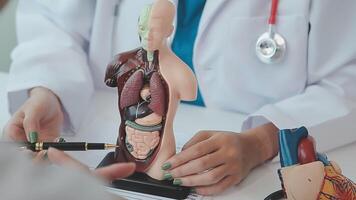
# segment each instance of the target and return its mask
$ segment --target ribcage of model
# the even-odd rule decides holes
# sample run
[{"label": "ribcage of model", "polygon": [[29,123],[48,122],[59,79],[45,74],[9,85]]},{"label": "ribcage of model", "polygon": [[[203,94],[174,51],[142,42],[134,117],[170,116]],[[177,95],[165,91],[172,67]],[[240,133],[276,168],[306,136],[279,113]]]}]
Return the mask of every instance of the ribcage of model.
[{"label": "ribcage of model", "polygon": [[134,158],[144,160],[151,156],[159,144],[164,123],[166,106],[166,96],[162,78],[158,72],[146,73],[144,70],[140,69],[133,72],[131,76],[127,80],[122,90],[120,97],[120,108],[123,112],[123,118],[125,125],[125,133],[126,131],[125,144],[127,149]]}]

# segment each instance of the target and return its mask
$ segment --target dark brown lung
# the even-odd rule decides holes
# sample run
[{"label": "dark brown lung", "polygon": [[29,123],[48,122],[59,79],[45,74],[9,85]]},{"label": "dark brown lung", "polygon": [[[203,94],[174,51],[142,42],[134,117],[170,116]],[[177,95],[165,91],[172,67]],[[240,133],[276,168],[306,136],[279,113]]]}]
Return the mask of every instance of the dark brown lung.
[{"label": "dark brown lung", "polygon": [[120,108],[122,109],[138,103],[140,99],[140,92],[142,88],[144,83],[143,79],[144,75],[142,71],[136,71],[127,81],[123,88],[120,99]]},{"label": "dark brown lung", "polygon": [[105,83],[110,87],[118,87],[119,91],[120,94],[122,90],[122,87],[126,81],[125,77],[138,66],[140,66],[144,64],[142,58],[142,52],[143,52],[141,48],[138,48],[133,50],[119,54],[114,57],[113,61],[108,64],[105,76]]},{"label": "dark brown lung", "polygon": [[154,72],[150,80],[150,85],[151,99],[151,103],[149,104],[149,108],[155,112],[157,114],[161,116],[165,116],[166,99],[165,95],[166,96],[163,84],[162,85],[162,80],[158,72]]}]

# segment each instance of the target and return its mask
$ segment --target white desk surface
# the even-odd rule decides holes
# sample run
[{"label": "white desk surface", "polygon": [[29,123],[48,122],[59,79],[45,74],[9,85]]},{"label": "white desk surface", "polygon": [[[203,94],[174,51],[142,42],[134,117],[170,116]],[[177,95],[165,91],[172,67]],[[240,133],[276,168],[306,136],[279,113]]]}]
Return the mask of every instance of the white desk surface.
[{"label": "white desk surface", "polygon": [[[117,99],[115,89],[112,93],[102,92],[97,92],[93,99],[92,104],[88,109],[88,113],[83,114],[85,118],[82,127],[75,136],[66,137],[67,140],[72,141],[103,142],[107,142],[111,143],[116,141],[117,133],[119,122],[119,118],[116,106]],[[181,105],[179,109],[175,121],[175,129],[177,144],[182,146],[193,134],[199,130],[209,129],[220,130],[239,131],[243,120],[244,116],[234,113],[185,105]],[[239,199],[241,200],[262,199],[267,195],[281,188],[277,173],[279,167],[279,163],[273,163],[269,162],[253,171],[242,183],[215,197],[212,199],[223,200]],[[344,175],[348,176],[350,179],[356,181],[356,162],[355,158],[356,148],[356,143],[339,148],[328,153],[328,157],[338,163],[343,170]],[[5,73],[0,73],[0,129],[4,126],[9,117],[7,109],[7,101],[5,92],[7,77]],[[74,157],[91,167],[95,167],[106,154],[108,152],[102,151],[80,152],[71,153]]]}]

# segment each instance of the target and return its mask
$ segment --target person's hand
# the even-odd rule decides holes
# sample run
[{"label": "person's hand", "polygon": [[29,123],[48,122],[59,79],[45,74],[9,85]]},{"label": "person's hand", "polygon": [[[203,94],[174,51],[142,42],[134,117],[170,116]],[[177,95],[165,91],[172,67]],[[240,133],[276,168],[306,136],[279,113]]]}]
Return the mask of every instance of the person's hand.
[{"label": "person's hand", "polygon": [[[93,171],[90,171],[88,167],[85,165],[74,159],[62,151],[53,148],[49,148],[47,152],[48,158],[48,159],[51,163],[59,166],[68,167],[80,170],[91,173],[95,176],[99,178],[103,179],[108,182],[118,179],[126,177],[132,174],[135,170],[135,164],[133,163],[121,163],[113,164],[109,166],[97,169]],[[40,156],[41,152],[35,157],[39,160]],[[42,153],[44,156],[46,151],[42,151],[45,153]]]},{"label": "person's hand", "polygon": [[[85,165],[71,157],[62,151],[58,150],[54,148],[49,148],[48,150],[44,150],[37,153],[29,150],[23,150],[23,152],[27,154],[32,158],[32,162],[36,164],[46,164],[51,163],[59,166],[64,167],[80,170],[85,172],[89,172],[93,175],[105,180],[109,182],[118,179],[126,177],[132,174],[135,170],[135,163],[123,163],[115,164],[92,171]],[[64,140],[63,138],[55,139],[55,142],[61,142],[61,139]],[[36,142],[38,141],[33,141]]]},{"label": "person's hand", "polygon": [[254,167],[273,157],[278,152],[278,136],[276,133],[278,129],[274,126],[269,124],[264,126],[253,129],[245,133],[237,134],[237,133],[217,131],[202,131],[197,134],[184,146],[182,151],[165,162],[162,167],[163,170],[167,170],[164,175],[164,179],[174,179],[173,183],[179,185],[193,187],[198,194],[207,195],[211,195],[219,193],[232,186],[242,181]]},{"label": "person's hand", "polygon": [[15,141],[25,141],[29,140],[29,134],[32,132],[38,132],[38,141],[52,141],[59,136],[61,127],[63,122],[63,113],[61,109],[61,105],[59,100],[55,94],[49,90],[41,87],[33,88],[29,93],[29,97],[26,101],[19,109],[11,118],[8,122],[4,129],[4,137],[11,139]]}]

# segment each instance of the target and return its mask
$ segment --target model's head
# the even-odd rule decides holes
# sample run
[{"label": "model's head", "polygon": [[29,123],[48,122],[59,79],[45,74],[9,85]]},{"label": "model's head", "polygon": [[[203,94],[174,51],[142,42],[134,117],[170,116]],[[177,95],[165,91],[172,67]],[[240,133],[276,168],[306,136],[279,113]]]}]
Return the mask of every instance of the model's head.
[{"label": "model's head", "polygon": [[153,51],[159,49],[163,42],[172,34],[173,30],[173,22],[175,14],[175,6],[168,0],[156,0],[154,4],[145,7],[142,12],[139,19],[139,30],[138,30],[141,41],[141,44],[143,48],[149,51]]},{"label": "model's head", "polygon": [[147,46],[148,41],[149,31],[149,22],[150,14],[152,9],[152,5],[148,5],[142,10],[141,14],[139,18],[138,27],[138,32],[140,39],[142,47],[147,50],[148,48],[148,44]]}]

